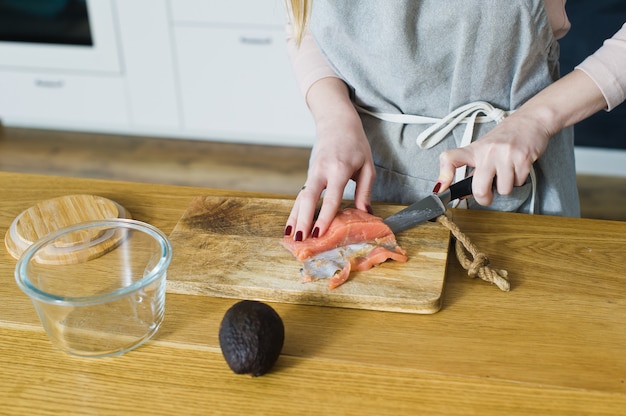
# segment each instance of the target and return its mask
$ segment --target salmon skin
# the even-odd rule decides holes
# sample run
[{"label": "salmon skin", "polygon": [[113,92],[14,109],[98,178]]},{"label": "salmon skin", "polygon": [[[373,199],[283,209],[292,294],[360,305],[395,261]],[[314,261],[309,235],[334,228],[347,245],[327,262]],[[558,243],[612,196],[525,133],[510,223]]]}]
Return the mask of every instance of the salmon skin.
[{"label": "salmon skin", "polygon": [[301,261],[303,266],[301,271],[305,281],[310,281],[329,278],[329,288],[334,289],[348,280],[351,271],[364,271],[390,259],[401,262],[408,261],[407,253],[397,244],[394,234],[381,218],[353,208],[346,208],[338,213],[323,236],[318,238],[309,238],[304,241],[297,242],[290,236],[285,236],[282,241],[283,246],[292,253],[297,260]]}]

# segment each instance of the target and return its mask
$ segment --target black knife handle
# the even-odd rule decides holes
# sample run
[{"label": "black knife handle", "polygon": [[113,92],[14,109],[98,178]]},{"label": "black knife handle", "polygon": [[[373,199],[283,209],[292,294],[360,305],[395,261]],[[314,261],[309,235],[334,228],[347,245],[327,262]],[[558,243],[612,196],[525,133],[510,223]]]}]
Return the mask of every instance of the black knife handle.
[{"label": "black knife handle", "polygon": [[454,200],[471,195],[472,195],[472,184],[473,176],[470,176],[462,180],[453,184],[449,187],[450,195],[450,201]]}]

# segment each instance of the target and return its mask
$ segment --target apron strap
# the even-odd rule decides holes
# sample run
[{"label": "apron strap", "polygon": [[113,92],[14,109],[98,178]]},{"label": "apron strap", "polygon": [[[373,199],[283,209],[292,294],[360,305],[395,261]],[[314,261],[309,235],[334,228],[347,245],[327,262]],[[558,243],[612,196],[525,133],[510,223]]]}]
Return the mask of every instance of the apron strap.
[{"label": "apron strap", "polygon": [[[443,118],[436,118],[410,114],[377,112],[355,105],[357,111],[374,117],[384,121],[403,124],[428,124],[432,125],[417,136],[416,143],[421,149],[429,149],[436,145],[446,138],[454,128],[460,124],[467,124],[459,147],[465,147],[472,142],[475,124],[494,122],[499,123],[514,111],[507,111],[497,108],[485,101],[476,101],[459,107]],[[535,170],[532,166],[530,174],[532,186],[530,213],[534,213],[536,186]],[[455,182],[464,179],[467,173],[467,166],[456,169]],[[459,207],[467,206],[465,201],[455,201],[454,206]]]},{"label": "apron strap", "polygon": [[[416,142],[419,147],[425,149],[429,149],[442,141],[458,124],[467,124],[460,147],[468,145],[471,141],[475,124],[479,124],[491,122],[499,123],[508,115],[513,112],[499,109],[487,102],[481,101],[476,101],[459,107],[443,118],[438,118],[407,114],[395,113],[388,113],[372,111],[356,105],[358,112],[370,115],[384,121],[405,124],[432,124],[418,136]],[[483,116],[479,116],[482,112]]]},{"label": "apron strap", "polygon": [[[492,122],[500,123],[510,112],[499,109],[484,101],[477,101],[462,106],[453,111],[445,117],[437,121],[417,137],[416,143],[421,148],[428,149],[434,146],[440,142],[460,123],[467,123],[460,147],[464,147],[471,143],[473,137],[474,127],[477,122],[478,124]],[[481,113],[485,115],[479,117]]]}]

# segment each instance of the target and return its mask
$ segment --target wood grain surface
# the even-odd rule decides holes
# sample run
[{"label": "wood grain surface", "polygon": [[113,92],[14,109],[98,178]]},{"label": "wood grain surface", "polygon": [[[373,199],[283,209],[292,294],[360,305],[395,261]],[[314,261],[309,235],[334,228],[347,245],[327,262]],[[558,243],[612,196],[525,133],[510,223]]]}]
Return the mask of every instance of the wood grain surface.
[{"label": "wood grain surface", "polygon": [[[81,222],[113,218],[130,218],[131,214],[123,207],[116,202],[96,195],[84,194],[62,196],[41,201],[25,210],[15,218],[5,236],[5,243],[7,250],[17,260],[25,250],[35,242],[52,232]],[[112,233],[112,238],[102,239],[99,231],[85,230],[71,234],[70,241],[67,236],[59,238],[54,244],[61,250],[49,258],[39,257],[43,261],[50,264],[72,262],[79,261],[99,255],[116,245],[120,238],[120,233]],[[85,250],[72,250],[73,246],[78,245],[83,246],[90,241],[95,241]],[[62,255],[61,251],[65,252],[67,256]]]},{"label": "wood grain surface", "polygon": [[[449,241],[449,231],[439,224],[428,222],[398,235],[396,240],[408,253],[409,259],[407,263],[389,261],[364,272],[353,272],[349,281],[334,289],[329,289],[327,279],[304,283],[300,275],[300,263],[281,245],[284,223],[293,204],[293,200],[253,198],[231,198],[204,196],[194,199],[170,236],[175,255],[168,271],[168,291],[172,293],[192,294],[312,305],[342,307],[411,313],[434,313],[440,310]],[[396,206],[377,205],[375,215],[385,217],[400,209]]]},{"label": "wood grain surface", "polygon": [[[295,194],[305,181],[310,152],[310,148],[266,146],[197,140],[90,133],[75,131],[59,131],[0,126],[0,171],[5,171],[76,177],[142,182],[285,194]],[[582,217],[612,220],[626,221],[626,177],[611,177],[582,175],[578,174],[577,179],[581,203]]]},{"label": "wood grain surface", "polygon": [[[236,299],[167,293],[165,321],[153,340],[122,356],[97,359],[80,359],[53,348],[28,297],[14,284],[15,260],[0,243],[0,415],[211,415],[396,415],[567,416],[600,415],[623,416],[626,408],[626,266],[626,222],[622,222],[452,209],[451,218],[491,260],[491,265],[508,270],[513,290],[505,293],[484,282],[469,278],[453,255],[448,256],[442,309],[438,313],[427,315],[279,303],[271,304],[284,320],[286,335],[282,354],[270,374],[256,378],[233,375],[221,355],[218,338],[220,320]],[[4,234],[17,214],[40,201],[69,194],[92,193],[115,200],[132,212],[134,218],[151,224],[170,235],[193,199],[200,195],[229,198],[286,199],[282,196],[201,188],[8,173],[0,172],[0,236]]]}]

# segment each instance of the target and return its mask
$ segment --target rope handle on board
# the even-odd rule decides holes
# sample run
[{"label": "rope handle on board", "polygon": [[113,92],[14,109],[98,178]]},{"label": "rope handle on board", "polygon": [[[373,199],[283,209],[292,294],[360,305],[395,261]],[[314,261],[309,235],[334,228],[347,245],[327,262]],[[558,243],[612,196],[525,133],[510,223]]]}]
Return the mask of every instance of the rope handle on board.
[{"label": "rope handle on board", "polygon": [[[455,249],[457,258],[464,269],[468,272],[468,276],[472,278],[480,277],[484,281],[494,284],[503,291],[510,291],[510,283],[507,278],[509,273],[505,270],[495,269],[490,266],[488,257],[478,249],[451,219],[449,219],[445,213],[437,217],[437,221],[449,230],[455,238]],[[469,253],[472,259],[467,255]]]}]

